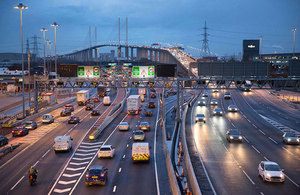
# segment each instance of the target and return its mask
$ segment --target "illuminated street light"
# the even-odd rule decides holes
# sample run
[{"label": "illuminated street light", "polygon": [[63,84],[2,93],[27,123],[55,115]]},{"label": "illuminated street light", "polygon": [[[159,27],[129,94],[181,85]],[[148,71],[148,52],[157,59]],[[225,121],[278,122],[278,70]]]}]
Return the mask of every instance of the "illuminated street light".
[{"label": "illuminated street light", "polygon": [[56,47],[56,30],[57,26],[60,26],[55,22],[52,24],[50,25],[54,27],[55,35],[55,70],[56,74],[55,77],[57,80],[57,62]]},{"label": "illuminated street light", "polygon": [[48,31],[46,28],[42,28],[41,31],[43,32],[43,36],[44,50],[44,76],[46,76],[46,64],[45,51],[45,32]]},{"label": "illuminated street light", "polygon": [[24,85],[24,64],[23,47],[23,27],[22,14],[22,10],[24,9],[28,9],[28,7],[23,5],[22,3],[19,3],[19,5],[14,7],[15,9],[19,9],[20,11],[20,17],[21,21],[20,19],[21,27],[21,51],[22,55],[21,59],[22,63],[22,93],[23,101],[22,99],[23,113],[23,118],[25,118],[25,102]]}]

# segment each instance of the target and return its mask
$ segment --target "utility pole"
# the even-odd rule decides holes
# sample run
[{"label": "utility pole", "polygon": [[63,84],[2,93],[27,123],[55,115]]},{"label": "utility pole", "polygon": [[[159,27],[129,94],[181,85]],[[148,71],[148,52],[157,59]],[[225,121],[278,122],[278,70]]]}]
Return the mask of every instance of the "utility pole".
[{"label": "utility pole", "polygon": [[[51,59],[52,61],[51,52],[51,46],[52,44],[50,40],[47,40],[47,47],[48,45],[47,49],[49,49],[49,53],[48,55],[47,53],[49,62],[48,66],[49,74],[51,71],[51,67],[52,69],[51,64]],[[48,54],[48,51],[47,52]]]},{"label": "utility pole", "polygon": [[118,19],[118,35],[119,47],[121,45],[120,40],[120,16]]},{"label": "utility pole", "polygon": [[28,79],[29,83],[28,81],[29,85],[28,89],[29,103],[29,111],[30,109],[30,105],[31,99],[30,94],[31,86],[30,85],[31,77],[30,68],[31,70],[30,65],[30,59],[32,51],[31,53],[31,51],[27,53],[28,57]]},{"label": "utility pole", "polygon": [[128,18],[126,16],[126,46],[128,46]]},{"label": "utility pole", "polygon": [[293,56],[295,56],[295,36],[296,28],[293,28],[292,31],[294,32],[293,45]]},{"label": "utility pole", "polygon": [[45,49],[46,51],[45,47],[46,43],[45,42],[45,32],[48,30],[46,28],[42,28],[41,30],[43,33],[43,37],[44,51],[44,75],[46,78],[46,55],[45,52],[46,54]]},{"label": "utility pole", "polygon": [[97,29],[95,24],[95,55],[96,61],[96,65],[98,65],[98,48],[96,48],[97,44]]},{"label": "utility pole", "polygon": [[262,48],[262,36],[258,37],[260,38],[260,48],[259,55],[260,53],[260,58],[261,60]]},{"label": "utility pole", "polygon": [[91,61],[91,26],[89,26],[89,53],[88,55],[89,65]]},{"label": "utility pole", "polygon": [[50,25],[54,27],[55,35],[55,70],[56,76],[55,74],[55,78],[56,80],[58,75],[56,74],[58,74],[57,69],[57,62],[56,47],[56,30],[57,26],[60,26],[55,22],[52,24]]},{"label": "utility pole", "polygon": [[206,21],[205,20],[205,25],[203,29],[204,29],[204,34],[200,34],[204,36],[204,39],[201,41],[203,41],[202,46],[202,50],[204,53],[203,57],[204,56],[208,56],[206,55],[210,53],[210,52],[208,44],[208,38],[209,34],[207,33],[207,29],[208,29],[206,25]]}]

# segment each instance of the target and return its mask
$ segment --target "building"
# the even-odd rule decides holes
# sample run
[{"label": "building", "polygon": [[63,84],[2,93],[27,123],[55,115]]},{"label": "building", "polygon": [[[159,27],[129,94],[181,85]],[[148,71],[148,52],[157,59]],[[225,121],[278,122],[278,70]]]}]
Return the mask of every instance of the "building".
[{"label": "building", "polygon": [[259,40],[243,40],[243,57],[242,61],[247,62],[253,61],[253,57],[256,56],[258,56],[260,54],[259,49]]}]

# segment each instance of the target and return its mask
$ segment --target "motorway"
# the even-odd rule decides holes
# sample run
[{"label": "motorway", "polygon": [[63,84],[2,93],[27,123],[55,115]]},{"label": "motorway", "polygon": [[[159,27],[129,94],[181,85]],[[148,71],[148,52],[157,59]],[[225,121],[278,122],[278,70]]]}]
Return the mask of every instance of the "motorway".
[{"label": "motorway", "polygon": [[[204,163],[215,190],[217,194],[300,194],[300,175],[300,151],[299,145],[285,145],[282,141],[282,131],[294,129],[292,130],[300,131],[299,123],[300,119],[299,111],[294,109],[277,99],[266,91],[253,90],[252,92],[242,92],[238,90],[231,90],[231,100],[224,100],[223,96],[226,90],[222,90],[218,93],[214,93],[210,91],[210,95],[206,98],[208,103],[213,98],[218,100],[218,105],[223,111],[223,116],[213,116],[213,110],[216,106],[207,105],[205,106],[199,106],[195,104],[187,116],[186,126],[188,130],[192,130],[194,140],[188,141],[195,141],[198,151]],[[283,183],[264,183],[258,175],[258,164],[262,161],[274,161],[278,163],[284,171],[287,180]],[[240,129],[244,138],[243,143],[228,143],[225,134],[227,129]],[[207,122],[195,124],[195,115],[199,113],[205,114]],[[227,108],[230,104],[235,104],[240,110],[236,113],[228,113]]]}]

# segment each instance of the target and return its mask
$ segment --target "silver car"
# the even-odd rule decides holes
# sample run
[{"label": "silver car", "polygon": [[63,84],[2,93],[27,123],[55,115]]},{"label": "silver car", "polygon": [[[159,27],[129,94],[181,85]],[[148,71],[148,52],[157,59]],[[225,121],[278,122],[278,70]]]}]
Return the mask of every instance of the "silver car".
[{"label": "silver car", "polygon": [[228,107],[228,111],[231,112],[237,112],[238,110],[237,106],[235,105],[229,105]]},{"label": "silver car", "polygon": [[271,182],[284,182],[285,178],[285,176],[282,169],[281,169],[277,163],[269,161],[263,161],[259,164],[258,168],[259,176],[262,177],[263,181],[266,182],[266,181]]},{"label": "silver car", "polygon": [[212,105],[218,105],[218,101],[216,99],[212,99],[210,103]]},{"label": "silver car", "polygon": [[200,99],[198,102],[198,106],[205,106],[206,104],[206,100],[204,99]]},{"label": "silver car", "polygon": [[300,143],[300,139],[296,134],[295,132],[286,132],[284,133],[282,138],[284,143],[287,144],[298,144]]},{"label": "silver car", "polygon": [[213,112],[213,116],[217,116],[215,115],[222,116],[223,114],[223,113],[221,109],[222,108],[215,108]]},{"label": "silver car", "polygon": [[198,123],[196,122],[201,122],[206,123],[205,115],[203,114],[197,114],[196,117],[195,122]]}]

